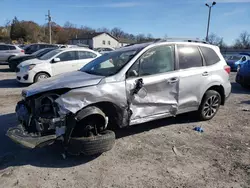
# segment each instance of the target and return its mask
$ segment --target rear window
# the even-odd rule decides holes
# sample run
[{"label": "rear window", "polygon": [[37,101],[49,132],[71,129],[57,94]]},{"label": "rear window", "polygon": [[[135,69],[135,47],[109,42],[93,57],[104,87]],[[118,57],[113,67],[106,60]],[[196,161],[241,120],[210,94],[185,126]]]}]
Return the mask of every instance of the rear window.
[{"label": "rear window", "polygon": [[201,55],[197,46],[181,45],[177,45],[178,49],[179,61],[179,69],[185,69],[195,67],[199,67],[203,66],[202,63],[203,63]]},{"label": "rear window", "polygon": [[14,46],[9,46],[9,49],[12,50],[16,50],[16,47]]},{"label": "rear window", "polygon": [[220,58],[219,57],[213,49],[206,47],[200,46],[200,48],[204,57],[207,66],[212,65],[220,61]]}]

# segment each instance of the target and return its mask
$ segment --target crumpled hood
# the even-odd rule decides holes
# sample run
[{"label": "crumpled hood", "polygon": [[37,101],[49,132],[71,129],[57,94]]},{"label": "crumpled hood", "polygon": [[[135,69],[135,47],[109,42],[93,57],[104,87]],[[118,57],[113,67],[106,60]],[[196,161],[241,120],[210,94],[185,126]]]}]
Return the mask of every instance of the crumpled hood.
[{"label": "crumpled hood", "polygon": [[79,71],[76,71],[72,72],[61,74],[57,76],[52,77],[40,82],[34,84],[23,90],[23,94],[27,97],[40,93],[52,90],[67,88],[73,89],[74,88],[84,87],[93,85],[97,85],[104,77],[105,76],[101,76],[88,74],[84,72]]}]

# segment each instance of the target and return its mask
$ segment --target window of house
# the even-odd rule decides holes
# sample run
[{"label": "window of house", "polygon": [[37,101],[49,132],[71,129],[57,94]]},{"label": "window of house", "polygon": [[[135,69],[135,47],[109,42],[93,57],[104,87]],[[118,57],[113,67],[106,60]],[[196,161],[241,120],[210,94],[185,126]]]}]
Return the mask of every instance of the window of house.
[{"label": "window of house", "polygon": [[103,44],[104,46],[106,42],[104,41],[106,40],[103,40]]},{"label": "window of house", "polygon": [[203,66],[202,63],[202,59],[201,55],[197,46],[185,45],[177,45],[178,49],[179,59],[179,69],[185,69],[195,67],[199,67]]},{"label": "window of house", "polygon": [[111,45],[111,43],[112,42],[108,41],[108,45]]},{"label": "window of house", "polygon": [[220,61],[220,59],[214,50],[210,48],[206,47],[200,46],[200,48],[204,57],[207,66],[212,65]]}]

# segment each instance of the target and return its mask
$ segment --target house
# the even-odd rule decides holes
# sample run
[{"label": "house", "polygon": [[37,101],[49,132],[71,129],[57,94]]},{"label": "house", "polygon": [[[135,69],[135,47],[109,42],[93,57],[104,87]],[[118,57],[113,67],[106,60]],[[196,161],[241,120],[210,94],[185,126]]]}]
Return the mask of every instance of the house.
[{"label": "house", "polygon": [[88,47],[92,49],[97,48],[103,48],[107,47],[118,48],[120,47],[120,45],[119,41],[115,37],[108,33],[103,32],[99,33],[98,32],[96,33],[86,33],[82,35],[78,38],[76,38],[69,40],[69,44],[74,45],[88,45]]},{"label": "house", "polygon": [[119,47],[123,47],[130,44],[136,43],[136,42],[129,39],[124,38],[120,38],[118,39],[119,41]]}]

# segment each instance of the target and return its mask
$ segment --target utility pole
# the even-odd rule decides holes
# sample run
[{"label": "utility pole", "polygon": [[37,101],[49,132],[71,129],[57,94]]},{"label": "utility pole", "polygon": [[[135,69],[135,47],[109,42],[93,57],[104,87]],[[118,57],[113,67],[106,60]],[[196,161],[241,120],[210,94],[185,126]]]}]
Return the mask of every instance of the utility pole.
[{"label": "utility pole", "polygon": [[205,4],[209,9],[208,21],[207,28],[206,41],[208,41],[209,30],[210,24],[211,8],[215,5],[216,5],[216,2],[213,2],[212,5]]},{"label": "utility pole", "polygon": [[51,45],[52,41],[51,36],[52,38],[51,33],[51,19],[50,10],[48,10],[48,15],[46,15],[46,16],[48,20],[49,34],[49,42]]}]

